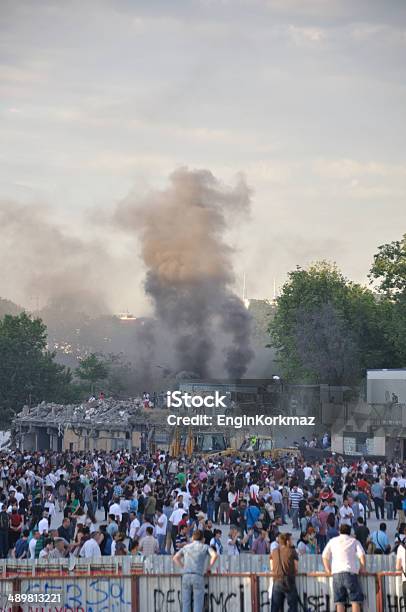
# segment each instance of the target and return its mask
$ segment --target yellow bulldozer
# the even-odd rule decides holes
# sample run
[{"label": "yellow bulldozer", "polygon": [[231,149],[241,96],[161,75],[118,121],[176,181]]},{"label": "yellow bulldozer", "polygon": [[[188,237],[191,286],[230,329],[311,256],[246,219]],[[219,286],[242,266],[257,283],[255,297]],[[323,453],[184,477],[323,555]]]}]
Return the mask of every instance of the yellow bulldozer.
[{"label": "yellow bulldozer", "polygon": [[288,455],[294,457],[300,455],[300,451],[295,447],[283,448],[275,448],[274,441],[272,436],[258,435],[252,435],[244,441],[239,450],[240,453],[246,453],[261,456],[266,458],[279,459]]},{"label": "yellow bulldozer", "polygon": [[169,449],[171,456],[178,456],[185,453],[190,458],[194,453],[202,456],[219,455],[226,455],[235,452],[229,446],[228,439],[223,433],[214,431],[204,431],[198,430],[194,431],[190,426],[187,431],[183,431],[178,427],[176,427],[174,433]]}]

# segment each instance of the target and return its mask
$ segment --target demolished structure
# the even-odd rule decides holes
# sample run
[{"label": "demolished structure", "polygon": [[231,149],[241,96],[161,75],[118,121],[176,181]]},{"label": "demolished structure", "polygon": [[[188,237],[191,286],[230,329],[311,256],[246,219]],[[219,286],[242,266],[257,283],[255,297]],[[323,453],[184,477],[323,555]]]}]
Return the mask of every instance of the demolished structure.
[{"label": "demolished structure", "polygon": [[153,436],[164,444],[168,444],[169,431],[164,432],[166,420],[161,410],[145,410],[140,399],[117,400],[108,398],[90,401],[74,405],[63,405],[43,402],[37,406],[31,408],[27,406],[14,418],[12,426],[12,438],[14,443],[21,451],[30,450],[76,451],[97,450],[112,451],[122,449],[133,450],[146,448]]},{"label": "demolished structure", "polygon": [[[184,443],[189,434],[189,428],[168,426],[167,417],[170,412],[192,416],[202,410],[184,407],[167,409],[165,401],[166,393],[154,397],[151,407],[145,407],[142,398],[119,400],[111,398],[95,399],[75,405],[62,405],[44,402],[34,407],[25,406],[12,422],[12,443],[22,451],[50,450],[55,451],[83,451],[94,450],[115,451],[121,449],[132,451],[138,450],[151,452],[157,449],[168,450],[176,435]],[[217,412],[236,415],[243,414],[251,415],[260,414],[276,415],[280,413],[299,412],[299,408],[279,382],[271,379],[188,380],[178,382],[179,391],[202,396],[218,391],[225,397],[226,407],[219,409],[206,409],[202,412],[213,415]],[[215,432],[212,426],[192,428],[195,439],[195,453],[215,450]],[[239,429],[227,428],[216,433],[223,436],[225,446],[239,448],[245,437],[258,432],[249,427],[243,427]],[[311,392],[300,398],[298,403],[307,406],[305,412],[317,410],[318,398]],[[279,445],[286,445],[282,432],[272,431],[268,427],[260,433],[274,436]],[[294,396],[298,396],[297,388]]]}]

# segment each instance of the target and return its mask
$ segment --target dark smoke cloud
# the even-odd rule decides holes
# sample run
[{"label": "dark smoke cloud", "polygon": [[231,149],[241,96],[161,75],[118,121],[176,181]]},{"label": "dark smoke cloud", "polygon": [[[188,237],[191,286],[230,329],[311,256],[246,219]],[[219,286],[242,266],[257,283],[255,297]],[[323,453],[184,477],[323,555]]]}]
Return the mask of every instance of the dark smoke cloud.
[{"label": "dark smoke cloud", "polygon": [[[54,217],[50,208],[42,205],[24,205],[13,202],[0,202],[0,296],[9,297],[31,310],[38,310],[48,326],[51,341],[65,340],[72,345],[75,341],[75,329],[80,328],[83,339],[114,352],[124,352],[132,362],[142,380],[151,381],[180,372],[192,372],[202,377],[228,375],[238,379],[245,373],[252,356],[250,345],[250,317],[242,302],[232,291],[234,280],[232,260],[234,253],[226,239],[227,230],[249,212],[250,190],[241,177],[233,187],[223,186],[209,171],[180,169],[171,175],[168,189],[152,192],[141,198],[130,196],[113,211],[104,211],[104,225],[100,223],[101,212],[88,217],[77,226],[68,227]],[[139,316],[145,313],[137,282],[144,266],[145,270],[144,289],[153,306],[155,319],[146,319],[123,335],[114,324],[99,316],[111,312],[111,298],[115,298],[116,313],[123,296],[130,295],[138,305],[135,313]],[[126,248],[117,255],[117,237],[122,238]],[[134,241],[140,249],[140,261],[134,258]]]},{"label": "dark smoke cloud", "polygon": [[242,302],[232,292],[230,288],[234,280],[232,264],[232,250],[225,240],[225,234],[230,224],[240,215],[248,213],[250,202],[250,190],[241,177],[233,188],[223,186],[208,170],[191,171],[182,167],[171,175],[169,187],[163,191],[151,193],[140,201],[131,197],[122,202],[116,213],[116,222],[128,231],[136,232],[141,244],[141,255],[146,267],[145,289],[153,303],[156,317],[173,339],[178,369],[197,372],[202,378],[211,374],[210,369],[218,343],[216,329],[221,329],[228,336],[224,365],[228,375],[239,377],[244,374],[252,355],[249,338],[250,330],[250,318]]}]

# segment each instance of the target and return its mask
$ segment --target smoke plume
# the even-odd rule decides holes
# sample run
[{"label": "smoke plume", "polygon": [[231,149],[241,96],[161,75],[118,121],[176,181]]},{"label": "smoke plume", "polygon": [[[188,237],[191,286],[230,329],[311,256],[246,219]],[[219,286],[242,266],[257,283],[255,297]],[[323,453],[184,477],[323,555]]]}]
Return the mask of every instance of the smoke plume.
[{"label": "smoke plume", "polygon": [[171,174],[169,187],[165,190],[151,193],[140,201],[131,196],[121,203],[116,214],[116,220],[121,227],[137,233],[141,244],[141,255],[146,267],[145,290],[152,301],[157,319],[172,340],[175,352],[177,369],[197,372],[202,378],[210,375],[210,367],[219,344],[220,330],[224,333],[227,339],[226,345],[220,348],[224,353],[224,366],[229,376],[238,378],[244,374],[252,355],[249,337],[249,316],[241,300],[234,295],[230,288],[234,280],[232,261],[233,251],[226,241],[225,234],[232,222],[248,212],[250,203],[250,191],[243,179],[239,179],[233,188],[223,186],[208,170],[198,170],[192,171],[182,168]]},{"label": "smoke plume", "polygon": [[18,300],[35,310],[45,305],[54,304],[56,309],[74,311],[90,311],[96,315],[108,312],[103,289],[103,283],[109,270],[112,271],[112,261],[100,240],[91,239],[83,240],[54,220],[50,210],[43,205],[23,205],[8,201],[0,203],[0,253],[2,269],[2,276],[0,288],[3,295],[16,296]]}]

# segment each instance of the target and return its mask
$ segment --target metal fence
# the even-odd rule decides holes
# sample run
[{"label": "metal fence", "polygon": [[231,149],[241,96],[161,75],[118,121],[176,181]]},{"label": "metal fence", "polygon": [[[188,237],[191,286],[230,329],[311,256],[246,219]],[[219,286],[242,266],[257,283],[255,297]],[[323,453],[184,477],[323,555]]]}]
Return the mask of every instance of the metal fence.
[{"label": "metal fence", "polygon": [[[11,576],[0,578],[0,609],[4,612],[36,612],[44,610],[48,612],[181,612],[182,589],[180,575],[172,573],[166,574],[126,574],[122,573],[104,574],[93,571],[86,575],[81,574],[83,567],[78,571],[74,570],[70,575],[42,575],[26,577]],[[272,577],[267,573],[231,573],[210,575],[205,582],[205,612],[270,612]],[[362,587],[366,598],[363,607],[363,612],[405,612],[406,606],[402,592],[402,576],[393,572],[378,572],[361,576]],[[296,581],[299,595],[304,608],[307,612],[334,612],[334,603],[331,578],[320,572],[309,572],[298,576]]]},{"label": "metal fence", "polygon": [[[269,571],[269,555],[264,555],[242,554],[237,556],[220,555],[216,563],[215,568],[216,573],[257,573]],[[159,555],[145,558],[144,565],[144,569],[146,573],[160,574],[165,573],[180,573],[180,569],[173,564],[171,556]],[[395,570],[395,555],[366,555],[367,571],[373,573]],[[303,573],[324,571],[321,555],[302,555],[299,560],[299,571]]]},{"label": "metal fence", "polygon": [[[92,572],[121,573],[129,574],[134,572],[149,574],[179,574],[181,570],[174,564],[170,555],[153,555],[140,560],[136,557],[104,557],[94,560],[80,559],[65,559],[55,560],[51,562],[47,560],[16,560],[10,559],[0,560],[0,577],[14,575],[22,577],[35,575],[42,572],[49,574],[68,574],[73,571],[85,574]],[[238,556],[220,555],[215,566],[215,573],[221,574],[236,573],[260,573],[269,571],[269,555],[262,555],[242,554]],[[366,555],[367,572],[374,573],[395,571],[395,555]],[[324,572],[321,555],[304,555],[299,560],[299,569],[300,573],[319,572]]]}]

